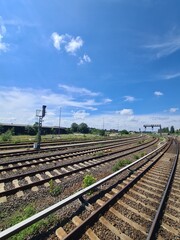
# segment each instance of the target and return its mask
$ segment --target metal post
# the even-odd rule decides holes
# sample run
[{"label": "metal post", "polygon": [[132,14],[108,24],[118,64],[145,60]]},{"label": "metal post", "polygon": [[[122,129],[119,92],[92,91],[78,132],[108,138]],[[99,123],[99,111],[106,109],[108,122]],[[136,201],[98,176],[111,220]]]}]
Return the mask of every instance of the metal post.
[{"label": "metal post", "polygon": [[39,116],[39,120],[38,129],[37,144],[37,150],[40,150],[41,139],[41,135],[42,123],[42,118],[43,117]]},{"label": "metal post", "polygon": [[[42,123],[42,120],[46,113],[45,109],[46,111],[46,107],[44,104],[42,107],[42,111],[38,110],[36,110],[36,115],[39,119],[38,126],[37,143],[37,147],[36,145],[35,149],[40,150],[41,138]],[[41,112],[41,116],[40,114]]]},{"label": "metal post", "polygon": [[59,115],[59,133],[58,133],[60,137],[60,131],[61,119],[61,108],[60,106]]}]

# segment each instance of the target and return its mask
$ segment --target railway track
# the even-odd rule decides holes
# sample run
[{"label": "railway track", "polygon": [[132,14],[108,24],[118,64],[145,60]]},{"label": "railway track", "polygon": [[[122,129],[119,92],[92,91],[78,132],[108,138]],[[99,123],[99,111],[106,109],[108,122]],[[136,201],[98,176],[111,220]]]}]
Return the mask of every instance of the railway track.
[{"label": "railway track", "polygon": [[[8,163],[4,163],[1,167],[0,172],[1,176],[0,181],[0,202],[7,202],[7,196],[16,194],[17,197],[21,197],[25,195],[23,191],[30,189],[35,192],[39,191],[38,190],[38,186],[45,184],[47,188],[51,179],[59,183],[61,179],[83,171],[87,171],[92,168],[105,164],[111,161],[114,161],[121,157],[126,155],[143,149],[157,143],[157,139],[145,143],[137,146],[137,141],[135,145],[131,144],[128,148],[120,144],[121,148],[117,144],[114,146],[100,148],[102,154],[102,148],[105,152],[101,155],[89,155],[94,151],[98,151],[97,149],[93,150],[94,149],[84,151],[84,152],[81,151],[77,153],[69,153],[69,156],[67,155],[60,156],[60,154],[54,156],[50,159],[45,156],[44,159],[41,157],[34,159],[14,162]],[[31,171],[28,171],[28,167],[30,167]],[[133,142],[129,142],[125,144],[129,144]],[[68,156],[70,159],[68,162]]]},{"label": "railway track", "polygon": [[[0,233],[0,238],[5,239],[11,236],[35,222],[54,212],[78,199],[82,202],[82,211],[76,210],[81,213],[73,217],[71,221],[62,226],[55,231],[59,239],[146,239],[151,228],[153,220],[155,216],[164,191],[173,167],[175,171],[176,169],[174,162],[178,159],[177,143],[174,140],[161,146],[157,149],[131,164],[99,181],[91,186],[78,192],[50,207],[22,222]],[[173,228],[177,231],[174,234],[172,239],[178,239],[177,232],[178,223],[176,221],[179,218],[173,216],[174,212],[168,212],[168,217],[175,221]],[[85,194],[94,189],[95,190],[93,198]],[[176,174],[174,180],[176,186],[179,181],[179,177],[176,170]],[[174,188],[174,184],[172,188],[177,196],[180,193]],[[173,209],[178,208],[178,201],[177,205],[172,207]],[[49,239],[57,239],[54,235]],[[45,239],[38,236],[38,239]],[[148,238],[152,239],[156,238]],[[164,238],[168,239],[172,238]]]},{"label": "railway track", "polygon": [[62,150],[73,149],[77,147],[84,146],[90,146],[94,145],[107,143],[122,142],[122,143],[129,140],[142,139],[145,137],[143,136],[139,136],[135,137],[118,139],[114,140],[114,139],[107,140],[89,141],[79,142],[81,141],[73,142],[74,143],[65,142],[66,143],[62,144],[64,142],[59,142],[48,144],[47,142],[45,145],[43,144],[42,143],[41,150],[36,150],[32,148],[30,149],[18,150],[19,147],[17,145],[17,149],[13,144],[13,149],[15,149],[14,152],[11,148],[11,144],[10,147],[6,146],[6,151],[3,151],[3,147],[1,148],[0,146],[0,157],[2,158],[22,156],[32,154],[37,154],[41,153],[52,152]]},{"label": "railway track", "polygon": [[[118,184],[109,191],[105,193],[102,197],[97,199],[96,202],[91,203],[91,210],[89,211],[84,210],[79,216],[75,215],[72,219],[72,222],[68,222],[63,228],[61,227],[55,231],[58,238],[66,240],[71,239],[126,239],[155,239],[157,232],[157,226],[154,222],[157,218],[157,211],[161,205],[162,197],[167,186],[168,180],[171,184],[172,179],[169,178],[178,156],[178,144],[173,141],[173,143],[165,149],[166,153],[161,152],[143,166],[142,168],[135,172],[125,180]],[[172,211],[164,215],[162,226],[157,239],[178,239],[179,236],[178,227],[179,220]],[[167,214],[168,215],[170,227],[164,222]],[[179,207],[179,203],[176,202],[176,206],[170,207],[175,210]],[[162,229],[163,227],[168,234],[163,232]],[[158,218],[159,221],[162,218]]]}]

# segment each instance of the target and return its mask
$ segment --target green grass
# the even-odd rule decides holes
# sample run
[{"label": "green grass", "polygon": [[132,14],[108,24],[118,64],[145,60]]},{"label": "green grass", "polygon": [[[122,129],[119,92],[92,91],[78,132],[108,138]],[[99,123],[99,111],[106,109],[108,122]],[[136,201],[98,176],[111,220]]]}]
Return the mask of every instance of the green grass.
[{"label": "green grass", "polygon": [[133,155],[134,159],[137,160],[142,157],[146,155],[146,152],[141,152],[141,153]]},{"label": "green grass", "polygon": [[[41,220],[29,227],[21,231],[17,234],[13,236],[10,238],[8,239],[15,240],[22,240],[26,239],[30,236],[33,236],[37,234],[41,231],[46,231],[49,226],[57,221],[56,217],[53,215],[51,215],[45,219]],[[36,211],[35,207],[31,204],[27,206],[22,210],[20,211],[16,211],[12,216],[8,218],[8,223],[7,227],[13,226],[14,225],[22,221],[35,214],[36,212]]]},{"label": "green grass", "polygon": [[[62,140],[66,141],[83,140],[99,140],[103,139],[104,141],[104,137],[98,136],[99,135],[89,134],[61,134],[59,138],[59,135],[54,135],[50,134],[48,135],[42,135],[41,137],[41,141],[53,141]],[[36,142],[36,136],[26,135],[17,135],[13,136],[9,139],[8,137],[8,143],[15,143],[32,142]],[[1,134],[0,137],[0,143],[2,142],[3,144],[4,140],[2,138],[3,134]]]},{"label": "green grass", "polygon": [[62,189],[60,185],[57,185],[53,179],[52,178],[49,182],[50,185],[49,188],[50,195],[54,197],[58,196],[62,191]]},{"label": "green grass", "polygon": [[131,161],[129,160],[123,159],[125,160],[120,160],[115,164],[114,165],[112,168],[113,173],[114,172],[117,171],[123,167],[131,163]]}]

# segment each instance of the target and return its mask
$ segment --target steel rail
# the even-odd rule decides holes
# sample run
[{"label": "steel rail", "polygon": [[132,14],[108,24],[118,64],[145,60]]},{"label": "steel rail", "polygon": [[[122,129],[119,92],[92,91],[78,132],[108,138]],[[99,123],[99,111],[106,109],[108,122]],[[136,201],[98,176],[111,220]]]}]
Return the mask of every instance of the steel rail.
[{"label": "steel rail", "polygon": [[[94,163],[89,166],[82,167],[81,169],[77,169],[58,175],[34,182],[8,190],[1,192],[0,193],[0,197],[3,196],[5,196],[13,194],[21,190],[25,190],[30,188],[34,186],[41,185],[48,181],[52,179],[54,180],[58,178],[62,178],[64,177],[80,171],[85,170],[89,168],[97,166],[97,165],[105,163],[116,159],[120,157],[126,156],[128,154],[135,152],[139,150],[144,149],[144,146],[140,145],[142,146],[137,148],[136,147],[127,149],[129,150],[134,149],[128,153],[120,153],[127,150],[123,150],[114,154],[115,155],[111,157],[110,158],[108,154],[104,157],[108,157],[107,159],[103,160],[100,162]],[[1,177],[0,182],[6,182],[11,181],[15,179],[18,179],[23,177],[35,175],[35,174],[47,171],[47,170],[51,171],[58,168],[58,167],[62,168],[63,167],[69,166],[69,163],[66,163],[59,166],[55,166],[47,169],[43,169],[31,172],[24,173],[19,175],[15,175],[7,178],[2,178]],[[73,163],[75,164],[85,162],[85,161],[97,158],[102,158],[102,156],[92,156],[94,157],[89,157],[83,160],[80,160]]]},{"label": "steel rail", "polygon": [[[6,152],[0,153],[0,156],[7,156],[16,155],[14,156],[21,155],[25,155],[29,153],[39,153],[52,150],[65,148],[69,147],[73,147],[85,145],[94,145],[99,143],[99,144],[103,143],[114,142],[123,142],[128,140],[124,138],[123,139],[119,139],[113,140],[115,139],[107,140],[90,141],[88,142],[75,143],[71,144],[73,143],[58,146],[54,147],[47,148],[43,149],[43,148],[39,151],[33,149],[28,151],[27,150]],[[135,139],[144,138],[140,136],[139,137],[127,138],[130,139]]]},{"label": "steel rail", "polygon": [[[27,162],[28,161],[35,160],[44,159],[48,157],[57,157],[57,159],[58,159],[62,159],[67,157],[79,155],[81,151],[88,151],[88,150],[93,152],[94,151],[101,150],[105,150],[111,147],[111,148],[115,148],[119,146],[125,146],[131,143],[136,143],[135,140],[131,140],[133,141],[128,141],[124,143],[117,143],[115,146],[112,142],[111,144],[99,147],[93,147],[89,148],[85,147],[74,150],[74,149],[69,150],[65,150],[60,153],[61,154],[55,153],[49,154],[44,156],[40,156],[30,157],[27,159],[14,160],[7,162],[1,163],[0,166],[6,166],[10,164],[14,164]],[[31,163],[30,161],[30,163],[22,165],[12,166],[14,167],[8,167],[0,169],[0,172],[5,171],[11,170],[15,168],[17,169],[18,168],[26,167],[33,164],[34,165],[40,164],[38,163],[40,162],[35,162]],[[56,159],[51,159],[43,161],[43,163],[48,162],[50,162],[56,160]],[[60,155],[64,155],[66,154],[72,154],[69,156],[58,156]]]},{"label": "steel rail", "polygon": [[161,152],[163,149],[169,147],[170,143],[164,143],[164,144],[156,149],[155,150],[132,163],[128,165],[108,176],[102,179],[88,187],[79,191],[55,204],[43,210],[36,214],[17,224],[1,232],[0,233],[0,239],[6,239],[10,237],[24,229],[36,222],[48,216],[59,209],[68,204],[79,198],[91,190],[98,187],[100,185],[116,176],[121,173],[127,170],[138,163],[147,158],[153,154]]},{"label": "steel rail", "polygon": [[154,240],[155,238],[155,236],[159,228],[160,223],[160,219],[162,219],[163,213],[164,210],[166,205],[166,201],[168,197],[170,188],[171,188],[175,173],[177,165],[179,154],[179,145],[176,141],[177,147],[177,152],[175,157],[174,160],[173,166],[168,179],[163,195],[157,211],[152,224],[150,230],[146,239],[147,240]]}]

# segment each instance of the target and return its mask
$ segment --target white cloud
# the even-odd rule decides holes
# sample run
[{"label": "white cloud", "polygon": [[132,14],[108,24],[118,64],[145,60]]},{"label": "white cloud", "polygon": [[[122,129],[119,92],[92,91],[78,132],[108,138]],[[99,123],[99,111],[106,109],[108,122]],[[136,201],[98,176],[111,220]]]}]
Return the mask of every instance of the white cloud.
[{"label": "white cloud", "polygon": [[61,124],[62,127],[70,127],[74,121],[74,117],[78,120],[84,119],[88,126],[93,127],[102,128],[104,118],[104,127],[107,129],[117,129],[138,130],[139,128],[143,129],[143,124],[160,124],[164,127],[169,127],[173,126],[179,129],[180,127],[180,114],[173,114],[180,109],[174,107],[167,111],[163,114],[135,115],[132,109],[123,109],[119,111],[115,112],[110,112],[102,114],[100,111],[88,113],[89,110],[96,110],[96,107],[100,105],[106,104],[104,100],[98,102],[93,99],[85,100],[80,101],[79,98],[75,99],[68,95],[56,93],[51,90],[43,89],[42,90],[30,89],[14,88],[0,87],[0,108],[1,110],[0,123],[29,124],[33,124],[37,119],[35,116],[37,109],[41,109],[42,105],[47,105],[47,113],[43,121],[43,125],[54,126],[58,126],[59,120],[59,108],[61,107],[62,111]]},{"label": "white cloud", "polygon": [[2,51],[3,52],[7,52],[9,48],[9,44],[4,42],[3,40],[6,34],[6,28],[2,21],[2,19],[0,16],[0,53]]},{"label": "white cloud", "polygon": [[53,39],[53,44],[56,49],[59,50],[61,49],[61,45],[65,42],[64,38],[65,40],[65,35],[59,35],[58,33],[54,32],[53,32],[51,36],[52,41]]},{"label": "white cloud", "polygon": [[75,54],[77,50],[81,48],[83,45],[83,41],[81,37],[79,36],[75,37],[77,38],[72,37],[69,42],[66,43],[65,48],[65,49],[68,53]]},{"label": "white cloud", "polygon": [[79,110],[75,112],[73,110],[72,114],[74,119],[79,119],[84,120],[87,116],[91,115],[84,110]]},{"label": "white cloud", "polygon": [[170,107],[169,112],[174,113],[178,111],[180,109],[178,108],[171,108]]},{"label": "white cloud", "polygon": [[81,65],[85,63],[90,63],[91,62],[91,58],[86,54],[84,54],[82,58],[80,56],[79,60],[78,65]]},{"label": "white cloud", "polygon": [[60,87],[58,88],[63,88],[65,90],[70,93],[77,93],[83,95],[93,96],[97,96],[101,94],[97,92],[93,92],[85,88],[80,88],[72,86],[65,85],[61,84],[57,85]]},{"label": "white cloud", "polygon": [[124,101],[131,102],[132,102],[136,100],[133,96],[124,96]]},{"label": "white cloud", "polygon": [[[51,39],[53,43],[53,45],[57,50],[61,50],[61,49],[65,51],[65,52],[74,56],[76,56],[78,50],[82,47],[84,43],[83,39],[79,36],[75,37],[68,34],[64,34],[60,35],[56,32],[53,32],[51,35]],[[79,59],[78,65],[81,65],[85,63],[89,63],[91,62],[91,58],[86,54],[84,54],[83,57],[79,57],[77,56]]]},{"label": "white cloud", "polygon": [[133,110],[131,109],[122,109],[122,110],[115,112],[118,113],[123,116],[129,116],[133,115]]},{"label": "white cloud", "polygon": [[104,98],[104,103],[108,103],[112,102],[112,100],[108,98],[106,98],[105,100]]},{"label": "white cloud", "polygon": [[162,96],[163,94],[163,93],[159,91],[155,91],[154,94],[156,96]]},{"label": "white cloud", "polygon": [[167,74],[161,77],[163,78],[169,80],[167,79],[171,79],[175,78],[180,77],[180,72],[172,74]]}]

